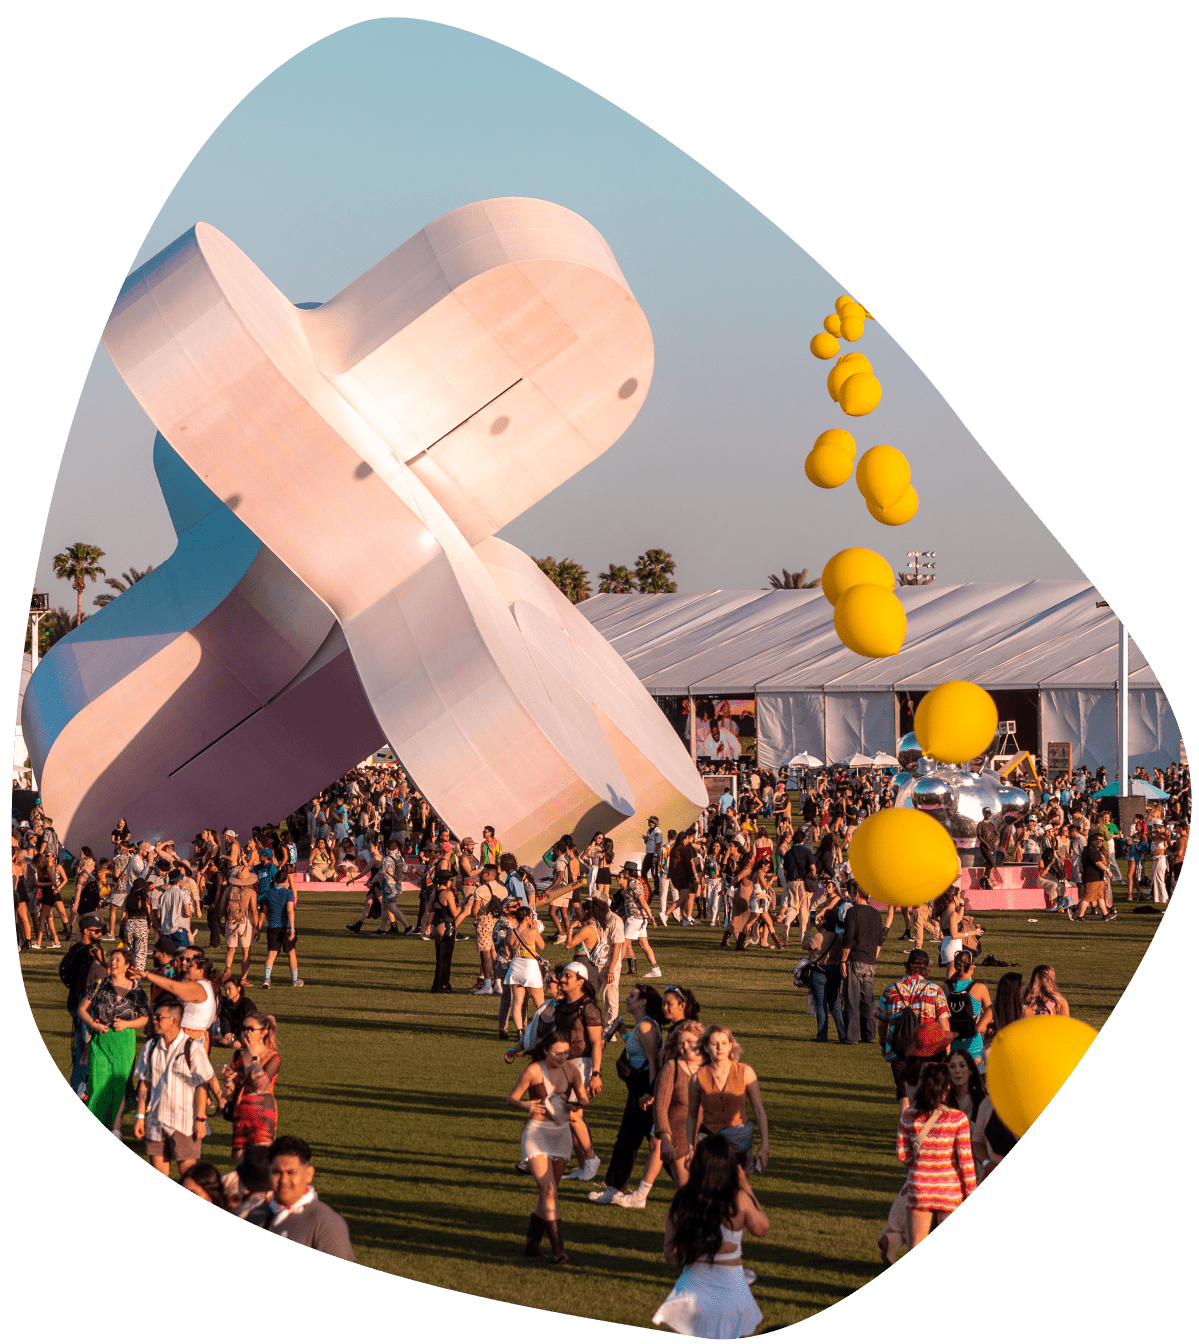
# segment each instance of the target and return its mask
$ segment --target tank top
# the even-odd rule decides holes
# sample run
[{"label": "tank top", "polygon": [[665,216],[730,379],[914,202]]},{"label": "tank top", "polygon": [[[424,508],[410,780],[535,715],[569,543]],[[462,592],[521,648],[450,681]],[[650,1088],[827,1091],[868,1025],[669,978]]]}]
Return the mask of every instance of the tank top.
[{"label": "tank top", "polygon": [[744,1120],[746,1099],[745,1066],[734,1061],[730,1066],[723,1090],[717,1086],[711,1066],[703,1065],[696,1074],[703,1110],[703,1128],[709,1133],[714,1134]]},{"label": "tank top", "polygon": [[657,1039],[657,1043],[661,1045],[661,1033],[656,1023],[650,1017],[642,1017],[634,1026],[632,1030],[625,1034],[625,1041],[629,1062],[634,1069],[639,1071],[648,1067],[648,1058],[642,1044],[639,1028],[642,1022],[650,1022]]},{"label": "tank top", "polygon": [[531,1099],[543,1101],[549,1115],[540,1121],[530,1121],[529,1123],[551,1124],[560,1127],[569,1123],[569,1109],[564,1094],[551,1087],[544,1064],[541,1066],[542,1082],[530,1085],[529,1094]]},{"label": "tank top", "polygon": [[212,986],[206,979],[198,982],[204,990],[206,997],[204,1003],[184,1002],[183,1007],[182,1028],[186,1031],[204,1032],[209,1029],[217,1014],[217,1006],[216,997]]},{"label": "tank top", "polygon": [[735,1244],[736,1249],[729,1252],[719,1252],[713,1256],[713,1263],[734,1263],[742,1259],[742,1247],[743,1229],[736,1230],[729,1228],[722,1223],[721,1231],[724,1242]]}]

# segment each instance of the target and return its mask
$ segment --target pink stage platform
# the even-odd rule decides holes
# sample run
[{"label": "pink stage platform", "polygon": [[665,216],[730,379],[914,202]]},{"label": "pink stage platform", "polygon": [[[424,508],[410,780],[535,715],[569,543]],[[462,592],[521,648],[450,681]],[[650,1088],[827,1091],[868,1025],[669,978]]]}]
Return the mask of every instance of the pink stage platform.
[{"label": "pink stage platform", "polygon": [[[364,874],[348,883],[335,881],[325,882],[310,881],[308,875],[308,866],[306,862],[301,862],[297,864],[296,879],[300,895],[304,890],[313,892],[338,891],[365,892],[368,884],[368,875]],[[413,875],[419,875],[420,871],[419,866],[409,865],[409,876],[401,884],[403,891],[418,892],[420,886],[409,878]]]},{"label": "pink stage platform", "polygon": [[[1044,894],[1038,882],[1038,869],[1036,865],[1011,865],[995,869],[991,876],[992,888],[988,891],[977,886],[984,869],[969,867],[961,869],[961,885],[969,910],[1042,910],[1046,909]],[[1072,884],[1067,884],[1066,890],[1071,902],[1077,900],[1077,888]],[[878,909],[885,910],[885,906],[872,902]]]}]

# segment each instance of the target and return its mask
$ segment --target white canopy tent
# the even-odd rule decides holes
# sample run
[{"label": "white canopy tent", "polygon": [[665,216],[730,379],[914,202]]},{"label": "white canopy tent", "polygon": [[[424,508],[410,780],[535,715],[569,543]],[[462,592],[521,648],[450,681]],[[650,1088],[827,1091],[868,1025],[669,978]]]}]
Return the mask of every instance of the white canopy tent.
[{"label": "white canopy tent", "polygon": [[[858,753],[894,752],[897,733],[896,691],[922,692],[951,679],[970,679],[993,691],[1032,691],[1039,701],[1039,752],[1044,757],[1048,741],[1073,743],[1073,762],[1117,774],[1118,621],[1095,588],[1083,581],[1041,580],[1025,582],[919,586],[895,590],[908,614],[907,638],[897,657],[866,660],[844,648],[833,628],[833,609],[818,589],[651,595],[599,595],[579,606],[655,696],[755,696],[759,763],[774,768],[806,749],[830,763]],[[1129,768],[1163,766],[1179,759],[1180,735],[1176,719],[1146,658],[1129,640]]]}]

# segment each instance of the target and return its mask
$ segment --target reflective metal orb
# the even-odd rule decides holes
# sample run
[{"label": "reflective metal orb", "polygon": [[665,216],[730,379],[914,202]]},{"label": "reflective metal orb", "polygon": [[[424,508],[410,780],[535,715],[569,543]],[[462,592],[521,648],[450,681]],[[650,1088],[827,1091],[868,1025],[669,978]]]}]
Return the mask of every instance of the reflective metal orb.
[{"label": "reflective metal orb", "polygon": [[905,771],[911,771],[916,762],[923,754],[914,732],[909,732],[900,739],[896,754],[901,769]]},{"label": "reflective metal orb", "polygon": [[960,848],[974,847],[984,808],[990,808],[994,825],[1026,816],[1031,808],[1031,799],[1024,791],[1007,784],[991,768],[974,772],[956,766],[942,764],[921,756],[914,764],[914,773],[908,774],[901,784],[897,776],[894,806],[911,807],[927,812],[944,825]]}]

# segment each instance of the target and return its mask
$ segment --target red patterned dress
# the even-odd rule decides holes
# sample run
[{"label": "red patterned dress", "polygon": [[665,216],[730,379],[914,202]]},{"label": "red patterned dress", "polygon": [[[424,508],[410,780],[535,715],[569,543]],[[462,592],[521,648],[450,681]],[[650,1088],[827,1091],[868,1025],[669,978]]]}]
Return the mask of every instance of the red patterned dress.
[{"label": "red patterned dress", "polygon": [[247,1049],[241,1048],[234,1059],[232,1079],[235,1089],[232,1105],[232,1151],[235,1163],[245,1147],[272,1144],[277,1131],[277,1110],[274,1089],[281,1065],[281,1055],[276,1051],[261,1061],[255,1060]]},{"label": "red patterned dress", "polygon": [[976,1188],[976,1177],[971,1141],[970,1122],[962,1110],[944,1109],[928,1130],[923,1129],[930,1116],[911,1107],[900,1118],[897,1136],[897,1156],[908,1168],[908,1209],[953,1212]]}]

